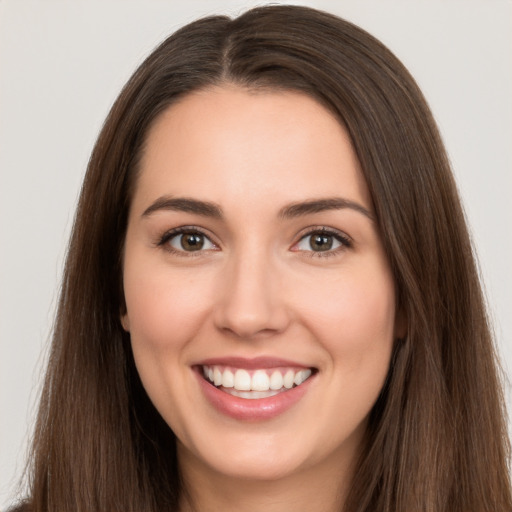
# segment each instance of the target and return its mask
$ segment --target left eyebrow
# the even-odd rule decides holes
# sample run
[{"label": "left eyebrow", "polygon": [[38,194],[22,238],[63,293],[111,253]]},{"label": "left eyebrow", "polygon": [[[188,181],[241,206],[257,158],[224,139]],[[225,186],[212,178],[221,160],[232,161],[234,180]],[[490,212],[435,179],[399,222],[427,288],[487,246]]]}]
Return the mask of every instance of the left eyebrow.
[{"label": "left eyebrow", "polygon": [[326,198],[310,200],[309,201],[293,203],[282,208],[279,213],[279,217],[287,219],[294,218],[310,214],[318,213],[330,210],[351,209],[367,217],[373,221],[375,220],[374,215],[366,208],[357,202],[343,198],[335,197],[333,198]]}]

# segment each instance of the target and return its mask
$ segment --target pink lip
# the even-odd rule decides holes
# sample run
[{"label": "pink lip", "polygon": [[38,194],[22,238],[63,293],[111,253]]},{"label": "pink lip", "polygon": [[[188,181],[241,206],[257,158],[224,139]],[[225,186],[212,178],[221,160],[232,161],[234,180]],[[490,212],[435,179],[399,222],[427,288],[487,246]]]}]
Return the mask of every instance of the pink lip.
[{"label": "pink lip", "polygon": [[[255,399],[246,399],[234,396],[222,391],[203,378],[200,367],[196,366],[195,371],[201,390],[208,401],[218,412],[235,419],[243,421],[260,421],[269,420],[280,415],[295,405],[307,392],[316,376],[315,373],[301,385],[267,398]],[[279,359],[262,358],[248,361],[234,358],[203,361],[203,365],[226,365],[249,369],[259,368],[286,367],[304,367],[300,365]]]},{"label": "pink lip", "polygon": [[310,367],[293,361],[279,358],[269,357],[259,357],[250,359],[239,357],[224,357],[222,358],[212,358],[196,363],[200,366],[212,366],[216,365],[221,366],[229,366],[248,370],[253,369],[265,369],[281,367],[300,368],[306,368]]}]

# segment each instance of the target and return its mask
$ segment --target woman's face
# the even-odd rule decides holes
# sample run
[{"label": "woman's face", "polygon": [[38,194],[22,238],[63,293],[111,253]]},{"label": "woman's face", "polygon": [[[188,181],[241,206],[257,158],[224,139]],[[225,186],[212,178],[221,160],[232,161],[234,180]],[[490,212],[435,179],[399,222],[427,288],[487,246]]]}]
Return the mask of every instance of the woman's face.
[{"label": "woman's face", "polygon": [[277,478],[321,467],[334,469],[351,463],[359,448],[369,412],[375,402],[387,375],[395,332],[395,293],[393,280],[374,218],[370,196],[346,131],[327,110],[305,94],[290,92],[257,92],[226,85],[191,94],[164,112],[150,129],[130,212],[124,255],[124,286],[127,310],[121,321],[130,335],[137,369],[150,399],[177,436],[180,464],[225,475],[259,479]]}]

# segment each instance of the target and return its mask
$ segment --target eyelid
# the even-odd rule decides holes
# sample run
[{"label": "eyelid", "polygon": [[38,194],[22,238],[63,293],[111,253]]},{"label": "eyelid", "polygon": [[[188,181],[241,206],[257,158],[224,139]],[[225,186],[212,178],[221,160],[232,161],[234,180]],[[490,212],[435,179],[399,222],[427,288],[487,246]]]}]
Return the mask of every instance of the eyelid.
[{"label": "eyelid", "polygon": [[[342,231],[334,228],[318,225],[320,226],[310,226],[302,230],[297,236],[297,241],[292,246],[291,250],[297,252],[301,252],[314,257],[331,256],[339,252],[347,249],[353,247],[353,241],[351,237]],[[304,250],[292,249],[295,247],[305,238],[315,234],[322,234],[334,237],[338,241],[342,244],[340,247],[334,249],[323,251]]]},{"label": "eyelid", "polygon": [[[314,257],[331,256],[352,247],[353,243],[352,238],[344,232],[334,228],[320,225],[306,227],[298,233],[296,239],[291,248],[293,252],[300,252]],[[215,241],[213,236],[206,230],[196,225],[186,225],[170,229],[163,233],[155,243],[156,246],[164,248],[166,251],[184,256],[197,256],[203,253],[214,250],[220,250],[219,244]],[[174,237],[182,234],[196,232],[208,239],[215,249],[201,249],[197,251],[184,251],[173,248],[168,242]],[[298,249],[294,249],[303,239],[314,234],[323,234],[334,237],[342,246],[324,251],[318,251]]]},{"label": "eyelid", "polygon": [[[170,229],[165,232],[160,236],[155,245],[163,248],[168,252],[188,257],[198,255],[210,251],[219,249],[219,245],[213,238],[211,234],[199,226],[191,225],[186,225]],[[216,248],[214,249],[203,249],[196,251],[182,251],[174,248],[167,243],[173,238],[182,234],[189,233],[193,233],[195,232],[200,234],[209,240],[211,244]]]}]

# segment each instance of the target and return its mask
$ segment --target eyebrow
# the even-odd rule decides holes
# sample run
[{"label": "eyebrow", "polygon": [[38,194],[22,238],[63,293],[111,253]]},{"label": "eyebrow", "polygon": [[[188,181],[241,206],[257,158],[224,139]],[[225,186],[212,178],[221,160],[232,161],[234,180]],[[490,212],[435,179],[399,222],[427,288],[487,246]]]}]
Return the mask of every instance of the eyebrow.
[{"label": "eyebrow", "polygon": [[211,217],[219,219],[223,216],[221,207],[215,203],[188,198],[177,198],[168,196],[164,196],[159,198],[153,203],[143,212],[142,217],[150,216],[152,214],[157,211],[164,210],[187,212],[207,217]]},{"label": "eyebrow", "polygon": [[364,215],[373,221],[375,220],[374,215],[366,208],[357,202],[344,198],[334,197],[332,198],[316,199],[308,201],[294,203],[286,206],[279,211],[279,216],[283,218],[294,218],[310,214],[318,213],[330,210],[351,209]]},{"label": "eyebrow", "polygon": [[[280,218],[290,219],[331,210],[351,209],[364,215],[373,221],[375,216],[366,208],[357,202],[344,198],[334,197],[332,198],[325,198],[293,203],[282,208],[278,214]],[[223,215],[222,208],[216,203],[189,198],[179,198],[168,196],[164,196],[159,198],[154,202],[143,212],[142,217],[146,217],[160,210],[169,211],[178,211],[196,214],[201,216],[222,219]]]}]

